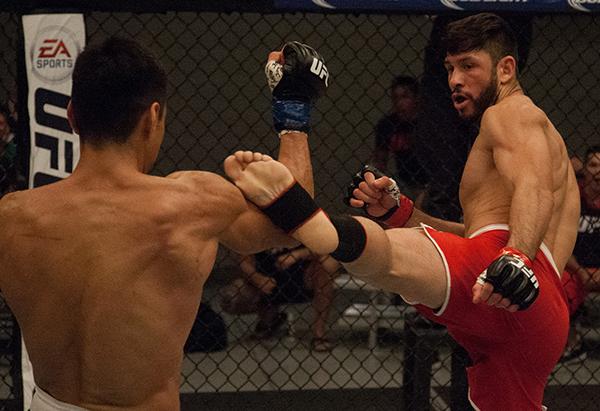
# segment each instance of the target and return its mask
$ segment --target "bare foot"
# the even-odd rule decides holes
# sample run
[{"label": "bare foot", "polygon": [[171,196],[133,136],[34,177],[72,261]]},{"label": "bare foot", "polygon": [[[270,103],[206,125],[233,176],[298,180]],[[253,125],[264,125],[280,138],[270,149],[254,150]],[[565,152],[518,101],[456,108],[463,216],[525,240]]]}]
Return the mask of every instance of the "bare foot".
[{"label": "bare foot", "polygon": [[224,168],[227,175],[242,192],[247,199],[260,207],[264,207],[269,205],[290,187],[294,183],[294,179],[290,171],[281,163],[273,159],[269,156],[257,152],[245,151],[238,151],[225,159]]},{"label": "bare foot", "polygon": [[[281,163],[268,156],[259,153],[247,151],[238,151],[224,161],[225,172],[234,183],[242,192],[247,199],[262,208],[270,205],[291,187],[295,181],[290,171]],[[322,210],[312,215],[293,231],[290,236],[301,242],[309,249],[315,253],[321,255],[328,254],[334,251],[338,245],[338,236],[335,228],[325,213]]]}]

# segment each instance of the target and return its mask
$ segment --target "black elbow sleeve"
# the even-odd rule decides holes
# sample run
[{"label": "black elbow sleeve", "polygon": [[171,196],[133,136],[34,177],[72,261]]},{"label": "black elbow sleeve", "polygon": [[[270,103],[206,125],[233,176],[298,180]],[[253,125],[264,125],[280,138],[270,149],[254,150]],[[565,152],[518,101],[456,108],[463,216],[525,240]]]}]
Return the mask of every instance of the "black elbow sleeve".
[{"label": "black elbow sleeve", "polygon": [[366,246],[367,235],[364,228],[358,220],[346,215],[340,216],[329,216],[330,220],[334,226],[338,234],[339,242],[337,249],[330,254],[333,258],[341,262],[348,263],[354,261],[360,257]]}]

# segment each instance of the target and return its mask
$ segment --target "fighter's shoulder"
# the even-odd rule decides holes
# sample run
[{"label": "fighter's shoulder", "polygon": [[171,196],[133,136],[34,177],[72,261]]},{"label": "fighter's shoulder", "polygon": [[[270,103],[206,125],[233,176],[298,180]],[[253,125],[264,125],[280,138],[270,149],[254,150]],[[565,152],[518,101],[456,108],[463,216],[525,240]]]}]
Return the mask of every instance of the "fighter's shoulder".
[{"label": "fighter's shoulder", "polygon": [[487,126],[494,128],[510,127],[515,125],[532,124],[541,125],[548,121],[547,115],[526,96],[515,96],[507,99],[499,103],[488,108],[484,113],[482,119],[482,127]]},{"label": "fighter's shoulder", "polygon": [[513,140],[521,135],[526,134],[533,128],[542,128],[546,126],[549,120],[544,112],[538,107],[526,96],[521,96],[508,101],[504,101],[489,108],[484,112],[481,121],[481,131],[490,136],[491,138],[500,140],[507,139]]},{"label": "fighter's shoulder", "polygon": [[23,197],[22,193],[15,192],[13,193],[9,193],[0,199],[0,227],[3,227],[0,231],[0,237],[3,238],[10,235],[14,226],[19,223],[18,221],[22,219],[22,214],[28,209],[23,204]]},{"label": "fighter's shoulder", "polygon": [[205,187],[209,185],[216,184],[220,181],[225,179],[222,177],[215,173],[204,171],[177,171],[166,176],[166,178],[175,182],[176,186],[191,188],[195,189],[199,187]]},{"label": "fighter's shoulder", "polygon": [[183,204],[187,204],[196,210],[207,209],[212,209],[217,213],[221,212],[228,213],[241,213],[245,208],[245,202],[241,193],[235,186],[223,177],[215,173],[203,171],[178,171],[167,176],[171,189]]},{"label": "fighter's shoulder", "polygon": [[0,218],[9,218],[13,216],[23,209],[21,205],[23,200],[21,193],[17,192],[13,192],[7,194],[0,199]]}]

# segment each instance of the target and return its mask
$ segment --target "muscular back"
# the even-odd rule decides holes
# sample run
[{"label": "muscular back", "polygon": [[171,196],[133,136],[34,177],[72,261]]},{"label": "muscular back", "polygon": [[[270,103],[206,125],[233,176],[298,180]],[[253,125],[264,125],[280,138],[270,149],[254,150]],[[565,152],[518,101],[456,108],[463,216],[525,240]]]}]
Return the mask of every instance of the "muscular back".
[{"label": "muscular back", "polygon": [[461,183],[460,195],[465,218],[465,234],[469,235],[485,225],[502,223],[511,225],[511,235],[530,242],[543,241],[552,253],[559,270],[563,269],[575,243],[577,222],[579,211],[579,199],[576,181],[562,138],[545,114],[525,95],[516,95],[507,97],[487,110],[482,119],[480,133],[473,146],[466,165]]},{"label": "muscular back", "polygon": [[114,404],[116,409],[171,409],[178,400],[179,377],[183,346],[197,310],[203,285],[214,264],[219,234],[246,208],[241,194],[217,175],[207,173],[181,174],[176,180],[138,174],[124,181],[87,181],[73,177],[52,185],[8,196],[0,202],[0,286],[21,327],[33,365],[37,384],[58,399],[95,409],[94,404]]}]

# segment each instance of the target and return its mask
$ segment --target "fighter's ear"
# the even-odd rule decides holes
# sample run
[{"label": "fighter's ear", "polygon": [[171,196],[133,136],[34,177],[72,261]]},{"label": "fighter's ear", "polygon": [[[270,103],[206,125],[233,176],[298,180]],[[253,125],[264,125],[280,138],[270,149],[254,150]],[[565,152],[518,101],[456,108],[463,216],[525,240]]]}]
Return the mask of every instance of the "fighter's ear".
[{"label": "fighter's ear", "polygon": [[497,74],[499,79],[502,84],[507,83],[516,77],[517,71],[517,64],[515,58],[512,56],[508,55],[503,57],[498,61],[497,66]]},{"label": "fighter's ear", "polygon": [[79,134],[79,130],[77,126],[75,121],[73,109],[71,100],[69,102],[67,108],[67,115],[68,121],[71,127],[76,134]]},{"label": "fighter's ear", "polygon": [[142,130],[143,134],[148,139],[152,133],[157,130],[163,117],[163,112],[161,109],[161,105],[157,101],[153,101],[147,108],[142,114],[142,115],[138,121],[138,126]]},{"label": "fighter's ear", "polygon": [[149,119],[151,123],[151,126],[153,130],[157,128],[159,124],[163,119],[163,117],[165,113],[165,108],[162,107],[161,104],[156,101],[150,105],[149,110]]}]

